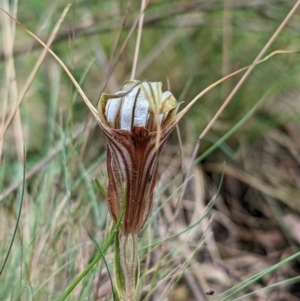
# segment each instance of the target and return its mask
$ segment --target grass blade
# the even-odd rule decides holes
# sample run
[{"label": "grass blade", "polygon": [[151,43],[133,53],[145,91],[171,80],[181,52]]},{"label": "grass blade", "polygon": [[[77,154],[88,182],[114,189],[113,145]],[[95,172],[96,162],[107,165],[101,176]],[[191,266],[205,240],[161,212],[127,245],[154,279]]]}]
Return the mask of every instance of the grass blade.
[{"label": "grass blade", "polygon": [[16,223],[12,238],[6,255],[2,266],[0,271],[0,275],[2,275],[3,272],[6,264],[8,260],[13,244],[14,241],[16,236],[17,230],[19,226],[20,219],[23,205],[24,198],[25,184],[26,163],[26,153],[24,148],[23,155],[24,153],[23,170],[23,182],[21,194],[21,198],[20,205],[19,209]]}]

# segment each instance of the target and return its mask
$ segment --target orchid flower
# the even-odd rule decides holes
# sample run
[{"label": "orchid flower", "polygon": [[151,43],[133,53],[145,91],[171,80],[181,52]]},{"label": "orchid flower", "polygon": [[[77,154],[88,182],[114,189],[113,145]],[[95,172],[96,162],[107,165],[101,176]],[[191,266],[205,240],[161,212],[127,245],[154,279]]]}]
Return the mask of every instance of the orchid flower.
[{"label": "orchid flower", "polygon": [[121,213],[123,193],[123,187],[125,187],[125,212],[116,238],[115,255],[116,283],[118,295],[121,300],[133,301],[138,281],[138,235],[151,212],[154,188],[157,180],[159,157],[168,137],[176,124],[175,119],[179,104],[169,91],[162,92],[162,82],[142,82],[134,80],[125,82],[123,90],[113,94],[102,94],[98,105],[99,124],[106,137],[107,143],[107,170],[109,179],[107,197],[109,211],[115,223]]}]

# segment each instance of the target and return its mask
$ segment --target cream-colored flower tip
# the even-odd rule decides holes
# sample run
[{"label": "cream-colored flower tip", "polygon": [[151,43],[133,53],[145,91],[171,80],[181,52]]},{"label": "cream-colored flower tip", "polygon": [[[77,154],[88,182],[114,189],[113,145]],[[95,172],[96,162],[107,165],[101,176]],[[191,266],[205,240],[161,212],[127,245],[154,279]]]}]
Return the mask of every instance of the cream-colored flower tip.
[{"label": "cream-colored flower tip", "polygon": [[155,131],[157,122],[159,122],[162,127],[167,126],[175,117],[178,106],[178,104],[172,93],[168,91],[162,92],[162,82],[141,82],[136,80],[124,82],[123,90],[111,95],[107,94],[102,94],[99,104],[99,115],[102,122],[114,129],[120,129],[130,131],[135,127],[142,127],[146,128],[150,131]]},{"label": "cream-colored flower tip", "polygon": [[149,111],[148,113],[149,104],[146,99],[139,86],[137,85],[126,85],[123,91],[117,93],[114,95],[123,95],[119,98],[109,99],[106,105],[106,109],[105,113],[107,121],[112,128],[125,130],[129,131],[134,127],[132,126],[146,127],[147,121],[149,117]]}]

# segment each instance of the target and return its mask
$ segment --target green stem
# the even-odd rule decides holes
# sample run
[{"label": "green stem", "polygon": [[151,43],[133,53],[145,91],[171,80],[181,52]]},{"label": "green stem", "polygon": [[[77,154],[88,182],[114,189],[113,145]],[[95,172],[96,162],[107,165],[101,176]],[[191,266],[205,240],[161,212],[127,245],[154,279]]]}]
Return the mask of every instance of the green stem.
[{"label": "green stem", "polygon": [[120,232],[116,235],[115,244],[115,264],[116,286],[118,295],[121,301],[132,301],[136,300],[136,289],[138,284],[139,274],[138,248],[138,235],[131,233],[124,235]]}]

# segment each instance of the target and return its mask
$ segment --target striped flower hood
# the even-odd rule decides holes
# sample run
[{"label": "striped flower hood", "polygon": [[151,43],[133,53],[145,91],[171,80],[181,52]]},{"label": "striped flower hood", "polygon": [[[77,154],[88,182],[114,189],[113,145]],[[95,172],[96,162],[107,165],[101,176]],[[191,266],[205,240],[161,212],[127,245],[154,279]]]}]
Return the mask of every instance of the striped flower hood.
[{"label": "striped flower hood", "polygon": [[179,104],[169,91],[162,92],[162,82],[142,82],[135,80],[125,82],[123,90],[113,94],[102,94],[99,102],[98,111],[100,119],[99,123],[106,137],[107,143],[108,197],[108,207],[112,217],[116,223],[121,210],[122,188],[125,184],[126,198],[126,210],[120,228],[121,232],[125,235],[132,233],[139,233],[151,212],[153,193],[157,178],[159,156],[168,137],[176,124],[175,119]]}]

